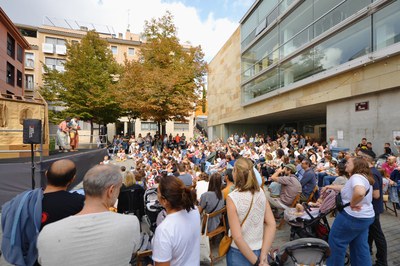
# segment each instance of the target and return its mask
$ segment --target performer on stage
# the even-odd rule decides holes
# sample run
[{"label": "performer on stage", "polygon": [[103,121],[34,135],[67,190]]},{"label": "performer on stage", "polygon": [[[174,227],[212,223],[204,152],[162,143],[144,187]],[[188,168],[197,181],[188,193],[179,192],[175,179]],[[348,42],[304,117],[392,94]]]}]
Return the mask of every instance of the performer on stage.
[{"label": "performer on stage", "polygon": [[67,152],[67,148],[66,148],[68,141],[68,135],[69,129],[67,125],[70,121],[71,119],[68,117],[58,125],[58,128],[56,138],[56,142],[59,147],[59,152]]},{"label": "performer on stage", "polygon": [[69,130],[71,151],[78,151],[77,149],[79,141],[78,131],[80,128],[78,124],[79,118],[80,117],[74,117],[73,120],[72,118],[68,124]]}]

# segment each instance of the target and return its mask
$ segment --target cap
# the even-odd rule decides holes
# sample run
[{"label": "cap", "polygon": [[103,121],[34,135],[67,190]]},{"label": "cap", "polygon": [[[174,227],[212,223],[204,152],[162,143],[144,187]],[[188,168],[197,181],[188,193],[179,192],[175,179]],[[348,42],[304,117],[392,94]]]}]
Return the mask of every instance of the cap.
[{"label": "cap", "polygon": [[286,164],[283,166],[289,169],[290,169],[293,174],[296,173],[296,169],[295,165],[291,164]]}]

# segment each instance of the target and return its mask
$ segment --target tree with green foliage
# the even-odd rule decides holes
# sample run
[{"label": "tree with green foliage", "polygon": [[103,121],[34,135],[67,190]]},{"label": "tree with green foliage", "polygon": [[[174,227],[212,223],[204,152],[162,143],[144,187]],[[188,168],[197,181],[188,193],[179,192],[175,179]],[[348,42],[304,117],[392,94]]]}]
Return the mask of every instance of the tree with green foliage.
[{"label": "tree with green foliage", "polygon": [[67,59],[64,65],[66,72],[59,72],[56,70],[50,70],[44,65],[46,72],[44,75],[44,85],[41,89],[41,93],[45,99],[55,106],[65,107],[66,109],[60,113],[54,114],[53,121],[62,115],[76,115],[85,121],[89,121],[91,125],[91,135],[93,135],[93,123],[104,124],[115,122],[120,116],[122,111],[113,91],[115,76],[120,74],[122,67],[115,61],[106,41],[100,38],[98,33],[90,30],[85,37],[78,43],[67,44]]},{"label": "tree with green foliage", "polygon": [[163,125],[161,132],[165,134],[165,122],[169,120],[184,121],[195,110],[196,104],[200,99],[206,71],[206,63],[203,58],[204,56],[201,47],[182,46],[179,41],[171,13],[167,12],[163,17],[145,22],[144,31],[142,35],[145,40],[140,51],[140,59],[137,61],[125,61],[125,69],[117,86],[121,101],[121,105],[124,109],[137,111],[141,118],[149,118]]}]

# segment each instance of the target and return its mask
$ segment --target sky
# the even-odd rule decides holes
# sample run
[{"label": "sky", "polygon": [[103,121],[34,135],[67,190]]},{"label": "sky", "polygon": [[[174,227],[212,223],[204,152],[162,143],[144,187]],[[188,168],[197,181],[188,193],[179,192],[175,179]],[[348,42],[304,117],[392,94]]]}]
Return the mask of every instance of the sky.
[{"label": "sky", "polygon": [[113,29],[117,35],[125,32],[129,24],[131,32],[138,33],[143,31],[144,21],[163,16],[167,10],[173,14],[175,23],[181,43],[188,42],[193,45],[200,45],[205,53],[205,58],[208,62],[215,56],[239,25],[240,20],[255,0],[69,0],[65,1],[57,0],[0,0],[0,5],[13,22],[23,24],[38,26],[49,23],[46,17],[50,18],[54,21],[60,21],[64,19],[99,25],[106,25]]}]

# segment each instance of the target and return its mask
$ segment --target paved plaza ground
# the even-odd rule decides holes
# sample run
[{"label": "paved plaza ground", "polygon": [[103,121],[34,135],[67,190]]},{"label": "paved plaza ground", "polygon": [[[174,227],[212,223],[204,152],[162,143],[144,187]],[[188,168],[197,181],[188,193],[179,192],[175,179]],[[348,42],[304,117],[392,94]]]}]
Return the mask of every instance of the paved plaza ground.
[{"label": "paved plaza ground", "polygon": [[[400,218],[396,217],[394,213],[388,210],[384,212],[381,216],[381,222],[383,231],[386,237],[388,249],[388,266],[400,266]],[[290,226],[286,224],[281,230],[277,230],[275,239],[273,244],[273,248],[278,248],[289,240],[290,234]],[[132,160],[128,160],[124,162],[117,162],[113,161],[113,163],[120,165],[124,165],[128,170],[133,164]],[[0,257],[0,266],[8,266],[11,265],[4,261],[4,257]],[[224,259],[214,264],[218,266],[226,265],[225,259]],[[334,218],[329,218],[330,225],[333,222]],[[376,250],[374,246],[374,255]]]}]

